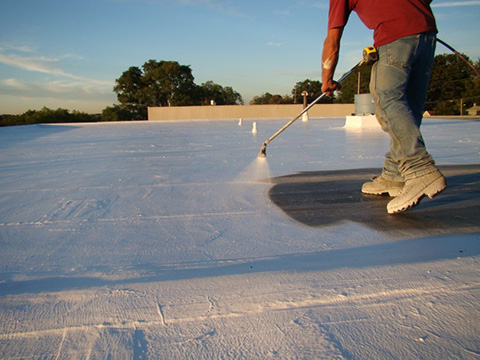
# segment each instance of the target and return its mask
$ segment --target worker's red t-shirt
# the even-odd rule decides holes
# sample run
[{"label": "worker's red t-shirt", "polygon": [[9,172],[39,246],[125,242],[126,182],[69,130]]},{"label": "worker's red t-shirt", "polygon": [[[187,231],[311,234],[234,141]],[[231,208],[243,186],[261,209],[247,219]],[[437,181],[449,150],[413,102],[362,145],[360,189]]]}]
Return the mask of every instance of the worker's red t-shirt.
[{"label": "worker's red t-shirt", "polygon": [[430,7],[431,0],[330,0],[328,27],[330,29],[346,26],[351,11],[355,11],[363,23],[370,29],[374,29],[374,45],[378,47],[386,44],[403,37],[429,31],[437,32],[435,19]]}]

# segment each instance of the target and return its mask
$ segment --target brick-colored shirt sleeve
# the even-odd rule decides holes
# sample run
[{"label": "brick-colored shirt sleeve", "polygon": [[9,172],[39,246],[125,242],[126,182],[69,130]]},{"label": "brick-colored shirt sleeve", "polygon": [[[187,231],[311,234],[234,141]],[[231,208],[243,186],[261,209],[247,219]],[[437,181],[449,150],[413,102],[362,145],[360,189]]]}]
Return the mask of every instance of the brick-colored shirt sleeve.
[{"label": "brick-colored shirt sleeve", "polygon": [[330,0],[329,10],[328,23],[328,29],[343,27],[347,24],[348,19],[352,10],[350,9],[349,0]]}]

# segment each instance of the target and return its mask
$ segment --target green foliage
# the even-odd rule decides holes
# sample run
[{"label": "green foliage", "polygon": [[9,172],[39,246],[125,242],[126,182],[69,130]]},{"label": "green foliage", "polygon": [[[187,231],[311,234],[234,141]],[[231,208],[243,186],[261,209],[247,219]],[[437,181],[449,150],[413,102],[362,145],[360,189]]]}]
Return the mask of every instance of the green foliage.
[{"label": "green foliage", "polygon": [[207,81],[201,85],[199,90],[202,101],[201,102],[202,105],[210,105],[212,100],[214,101],[216,105],[230,105],[243,104],[243,100],[240,94],[236,92],[230,87],[223,87],[220,85],[216,84],[211,81]]},{"label": "green foliage", "polygon": [[[370,93],[369,86],[371,75],[371,65],[362,65],[354,72],[343,81],[341,85],[341,90],[339,91],[335,100],[336,103],[354,103],[354,95],[360,93]],[[360,92],[358,92],[358,87],[360,81]]]},{"label": "green foliage", "polygon": [[181,65],[177,62],[171,61],[162,61],[158,62],[154,60],[150,60],[143,65],[143,79],[144,86],[141,90],[144,103],[149,106],[176,106],[195,105],[199,103],[195,98],[195,94],[197,90],[191,68],[185,65]]},{"label": "green foliage", "polygon": [[[191,68],[174,61],[161,61],[149,60],[141,68],[131,67],[116,80],[114,90],[117,94],[118,101],[131,112],[134,118],[146,118],[146,107],[202,105],[210,104],[212,100],[218,105],[244,104],[241,95],[229,87],[223,87],[210,81],[199,86],[195,84]],[[105,115],[111,117],[113,112],[126,109],[113,108],[107,111]]]},{"label": "green foliage", "polygon": [[437,115],[459,115],[460,113],[460,102],[458,101],[440,101],[442,102],[438,102],[434,109],[434,114]]},{"label": "green foliage", "polygon": [[[321,88],[322,84],[320,81],[307,79],[297,83],[292,90],[292,94],[294,98],[296,103],[303,103],[303,98],[302,94],[305,90],[308,94],[306,98],[308,103],[312,102],[322,94]],[[333,98],[331,97],[323,97],[318,103],[333,103]]]},{"label": "green foliage", "polygon": [[90,122],[100,121],[100,115],[96,114],[93,115],[82,112],[74,111],[70,113],[69,111],[61,108],[54,110],[45,107],[40,110],[29,110],[23,114],[19,115],[0,115],[0,126],[26,125],[30,124],[47,123],[67,123]]},{"label": "green foliage", "polygon": [[113,105],[113,106],[105,108],[102,112],[101,118],[103,122],[119,121],[142,120],[147,120],[147,110],[143,107],[139,107],[132,105]]},{"label": "green foliage", "polygon": [[[259,96],[255,96],[249,104],[255,105],[264,104],[284,104],[303,103],[303,98],[302,94],[305,90],[307,93],[307,103],[310,103],[314,100],[321,95],[321,82],[314,80],[307,79],[296,83],[291,92],[291,96],[288,95],[282,96],[278,94],[272,94],[267,92]],[[319,103],[332,103],[334,99],[326,97],[321,99]]]},{"label": "green foliage", "polygon": [[[432,72],[430,86],[427,93],[427,108],[433,109],[436,114],[451,115],[456,115],[460,114],[460,101],[453,102],[451,101],[465,97],[469,97],[476,92],[474,82],[474,74],[471,68],[455,54],[444,54],[435,56]],[[480,95],[477,88],[476,95]],[[469,58],[464,55],[467,60]]]},{"label": "green foliage", "polygon": [[255,105],[276,104],[283,104],[292,103],[292,99],[287,96],[284,97],[278,94],[272,94],[267,92],[259,96],[255,96],[250,102],[251,105]]},{"label": "green foliage", "polygon": [[117,94],[118,101],[124,106],[142,107],[146,109],[149,106],[170,106],[197,105],[194,95],[197,91],[192,72],[189,66],[181,65],[177,62],[171,61],[161,61],[149,60],[143,65],[142,70],[136,67],[131,67],[121,75],[119,79],[116,79],[116,83],[114,90]]},{"label": "green foliage", "polygon": [[[464,98],[464,107],[467,108],[472,106],[474,102],[480,102],[480,80],[474,73],[470,67],[455,54],[443,54],[435,56],[432,72],[430,86],[427,93],[427,102],[426,109],[433,110],[439,115],[460,115],[460,99]],[[369,87],[371,72],[371,66],[363,65],[357,71],[345,79],[335,101],[339,103],[350,103],[354,102],[354,96],[358,91],[358,75],[360,72],[360,93],[369,93]],[[475,66],[480,69],[480,60],[477,60]],[[464,55],[467,60],[469,58]]]},{"label": "green foliage", "polygon": [[471,70],[459,57],[454,54],[450,54],[446,55],[437,55],[434,60],[434,64],[431,77],[431,83],[428,92],[428,97],[430,101],[445,100],[457,98],[459,94],[465,93],[466,87],[466,83],[472,78],[473,74]]},{"label": "green foliage", "polygon": [[[463,104],[463,113],[475,103],[480,104],[480,79],[464,61],[454,54],[435,56],[432,72],[430,87],[428,91],[426,109],[433,110],[439,115],[459,115],[462,102]],[[324,99],[320,102],[330,102],[334,99],[335,103],[354,103],[354,95],[358,93],[358,87],[360,82],[360,93],[370,93],[369,86],[371,74],[371,66],[362,65],[359,69],[344,80],[335,98],[331,97]],[[306,90],[309,94],[306,102],[310,103],[321,94],[321,82],[307,79],[296,84],[292,91],[293,98],[299,103],[303,101],[301,93]],[[290,98],[267,93],[254,97],[250,104],[278,104],[289,103]],[[480,59],[475,62],[475,67],[480,70]]]},{"label": "green foliage", "polygon": [[113,91],[117,93],[117,97],[120,103],[125,104],[136,104],[141,96],[141,90],[146,86],[143,82],[143,75],[140,69],[136,67],[131,67],[122,74],[120,78],[116,80],[116,85]]}]

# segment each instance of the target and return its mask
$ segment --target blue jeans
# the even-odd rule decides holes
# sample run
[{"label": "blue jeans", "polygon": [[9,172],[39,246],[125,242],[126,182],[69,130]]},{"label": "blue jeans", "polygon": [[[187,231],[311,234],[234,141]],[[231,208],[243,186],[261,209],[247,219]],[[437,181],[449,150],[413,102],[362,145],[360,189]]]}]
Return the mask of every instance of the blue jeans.
[{"label": "blue jeans", "polygon": [[436,42],[436,35],[432,33],[423,33],[402,38],[378,48],[379,60],[373,65],[370,88],[376,107],[376,116],[383,130],[390,135],[390,151],[386,154],[382,176],[390,180],[403,181],[430,173],[436,170],[433,159],[426,149],[420,129],[433,62]]}]

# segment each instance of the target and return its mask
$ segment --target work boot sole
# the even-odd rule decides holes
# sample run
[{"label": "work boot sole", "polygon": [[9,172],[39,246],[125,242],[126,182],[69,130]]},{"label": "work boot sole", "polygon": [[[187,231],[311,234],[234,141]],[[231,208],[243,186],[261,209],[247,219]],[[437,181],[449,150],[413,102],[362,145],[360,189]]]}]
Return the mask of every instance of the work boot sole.
[{"label": "work boot sole", "polygon": [[362,193],[370,195],[387,195],[387,194],[391,197],[395,197],[399,195],[399,194],[402,190],[402,188],[391,189],[383,191],[378,191],[366,190],[362,189]]},{"label": "work boot sole", "polygon": [[432,199],[436,195],[442,191],[447,187],[446,180],[440,172],[438,177],[417,192],[412,192],[408,197],[407,194],[398,196],[387,204],[387,211],[389,214],[393,214],[405,211],[417,205],[419,202],[425,195]]}]

